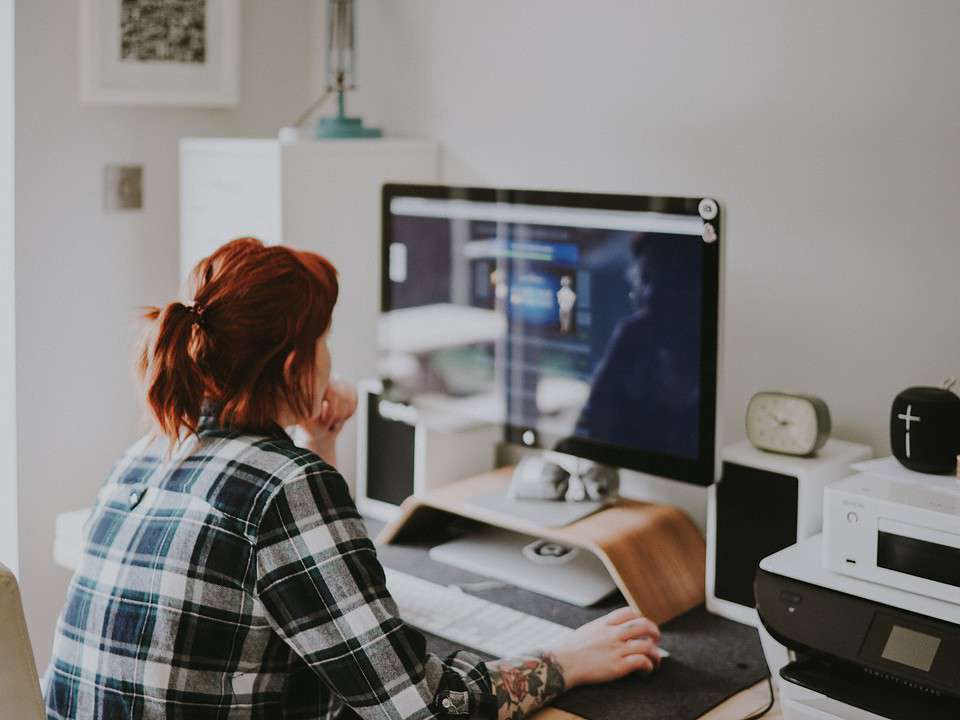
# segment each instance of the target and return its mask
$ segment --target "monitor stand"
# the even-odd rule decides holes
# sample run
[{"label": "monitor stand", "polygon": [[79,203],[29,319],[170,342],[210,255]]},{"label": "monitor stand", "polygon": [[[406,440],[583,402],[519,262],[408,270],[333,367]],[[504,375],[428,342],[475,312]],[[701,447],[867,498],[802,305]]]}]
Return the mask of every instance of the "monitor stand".
[{"label": "monitor stand", "polygon": [[[470,504],[469,499],[497,492],[505,497],[512,478],[513,468],[502,468],[481,475],[448,483],[407,499],[401,507],[399,516],[381,531],[376,541],[380,543],[399,543],[434,544],[450,539],[444,530],[457,518],[467,520],[471,526],[485,525],[579,549],[580,553],[593,555],[601,562],[629,604],[660,625],[703,603],[706,572],[705,542],[688,515],[673,506],[622,499],[609,507],[563,527],[549,527],[508,514]],[[556,502],[557,506],[578,504]]]},{"label": "monitor stand", "polygon": [[471,496],[464,499],[464,504],[512,516],[545,527],[557,528],[565,526],[610,506],[610,501],[588,501],[570,502],[559,500],[516,499],[511,497],[502,489]]},{"label": "monitor stand", "polygon": [[544,540],[499,528],[485,527],[454,540],[435,546],[428,551],[432,560],[582,607],[593,605],[614,592],[618,587],[599,557],[586,550],[552,540]]}]

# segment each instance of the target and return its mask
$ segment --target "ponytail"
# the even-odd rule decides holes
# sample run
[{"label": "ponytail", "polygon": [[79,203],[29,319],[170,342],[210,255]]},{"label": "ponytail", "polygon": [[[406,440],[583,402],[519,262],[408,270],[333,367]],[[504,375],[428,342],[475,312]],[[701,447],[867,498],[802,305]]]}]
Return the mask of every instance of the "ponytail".
[{"label": "ponytail", "polygon": [[163,309],[152,307],[146,309],[145,318],[152,321],[159,321],[155,339],[144,341],[139,362],[140,372],[146,383],[147,400],[163,434],[171,438],[179,436],[181,426],[192,432],[196,431],[207,383],[197,360],[202,344],[202,314],[198,309],[175,301]]}]

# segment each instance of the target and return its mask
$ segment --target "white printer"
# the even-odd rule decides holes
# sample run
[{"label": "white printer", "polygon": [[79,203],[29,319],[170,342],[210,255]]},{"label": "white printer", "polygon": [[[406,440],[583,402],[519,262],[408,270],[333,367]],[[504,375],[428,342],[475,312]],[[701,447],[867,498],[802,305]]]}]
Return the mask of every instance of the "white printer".
[{"label": "white printer", "polygon": [[773,675],[779,678],[780,698],[785,720],[957,720],[960,716],[960,604],[871,582],[823,568],[822,536],[817,535],[762,560],[754,585],[764,647]]},{"label": "white printer", "polygon": [[823,565],[828,569],[869,581],[955,603],[960,603],[960,485],[954,477],[916,473],[904,468],[892,457],[853,465],[859,473],[829,486],[825,490],[823,516]]}]

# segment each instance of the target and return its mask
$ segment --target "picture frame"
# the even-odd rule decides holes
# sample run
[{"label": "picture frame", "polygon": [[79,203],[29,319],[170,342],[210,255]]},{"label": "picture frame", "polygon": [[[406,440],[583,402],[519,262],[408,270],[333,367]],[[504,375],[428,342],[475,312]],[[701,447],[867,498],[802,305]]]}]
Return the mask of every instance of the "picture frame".
[{"label": "picture frame", "polygon": [[240,0],[79,0],[79,81],[81,102],[89,104],[222,108],[235,107],[239,99]]}]

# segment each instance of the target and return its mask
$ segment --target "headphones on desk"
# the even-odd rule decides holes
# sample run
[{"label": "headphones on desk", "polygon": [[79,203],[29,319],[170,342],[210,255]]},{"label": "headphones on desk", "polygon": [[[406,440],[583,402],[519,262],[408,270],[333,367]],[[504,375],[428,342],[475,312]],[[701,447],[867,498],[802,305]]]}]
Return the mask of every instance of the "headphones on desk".
[{"label": "headphones on desk", "polygon": [[593,501],[607,501],[617,499],[619,492],[619,474],[616,469],[565,454],[547,451],[541,454],[528,456],[521,460],[514,471],[509,490],[509,497],[516,499],[565,501],[570,502]]}]

